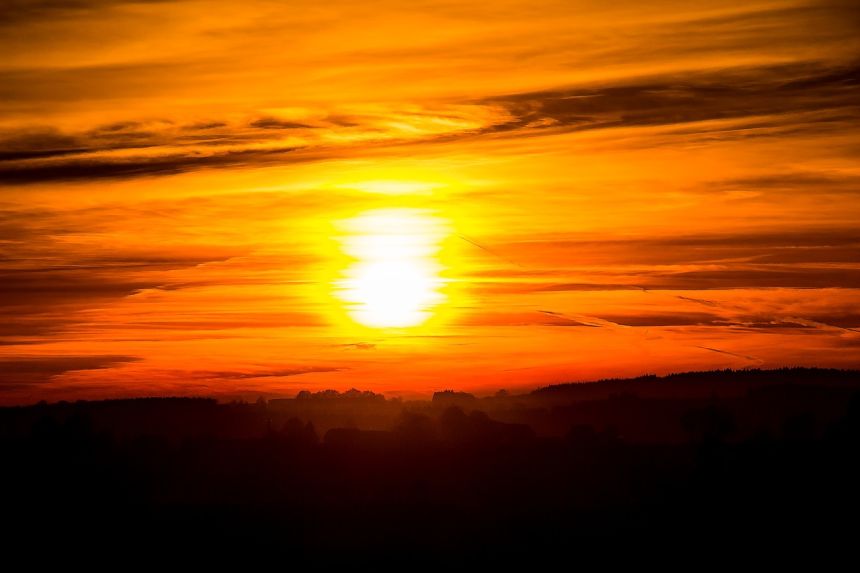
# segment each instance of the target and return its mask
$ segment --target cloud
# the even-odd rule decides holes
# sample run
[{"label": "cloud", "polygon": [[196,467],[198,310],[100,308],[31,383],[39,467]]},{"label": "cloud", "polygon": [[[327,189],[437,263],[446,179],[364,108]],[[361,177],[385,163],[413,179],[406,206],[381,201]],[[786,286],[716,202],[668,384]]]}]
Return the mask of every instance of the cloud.
[{"label": "cloud", "polygon": [[712,325],[717,324],[722,320],[719,315],[704,313],[666,312],[658,314],[645,312],[632,315],[601,314],[601,318],[620,325],[625,326],[648,327],[706,325]]},{"label": "cloud", "polygon": [[96,370],[107,369],[127,363],[138,361],[139,357],[123,355],[41,355],[39,356],[14,356],[0,357],[0,386],[6,391],[21,389],[31,386],[49,383],[56,377],[67,372],[87,370]]},{"label": "cloud", "polygon": [[501,243],[497,248],[513,259],[529,261],[530,268],[481,267],[471,274],[482,291],[498,293],[619,291],[628,290],[705,290],[728,288],[830,288],[857,288],[860,284],[860,273],[855,264],[860,254],[860,236],[855,229],[834,226],[828,229],[800,230],[768,230],[731,233],[704,233],[697,235],[606,237],[601,240],[567,238],[563,232],[551,237]]},{"label": "cloud", "polygon": [[[173,272],[215,262],[230,260],[236,249],[193,247],[179,249],[135,243],[122,249],[105,226],[129,217],[140,216],[139,212],[124,213],[110,207],[54,210],[21,207],[16,209],[0,209],[0,244],[4,246],[0,261],[0,312],[5,316],[0,326],[0,344],[29,343],[35,338],[66,330],[85,319],[83,311],[127,297],[148,289],[178,288]],[[87,238],[101,234],[103,241],[96,241]]]},{"label": "cloud", "polygon": [[253,121],[249,125],[252,127],[266,129],[303,129],[312,128],[313,126],[302,123],[284,120],[273,117],[263,117]]},{"label": "cloud", "polygon": [[130,4],[144,4],[149,3],[153,4],[174,2],[177,0],[4,0],[3,9],[0,13],[0,26],[19,25],[23,22],[44,19],[54,20],[58,18],[84,16],[95,11]]},{"label": "cloud", "polygon": [[713,290],[747,288],[793,288],[802,289],[825,288],[860,288],[860,269],[848,268],[823,269],[815,267],[808,268],[731,268],[670,272],[643,270],[637,272],[629,277],[640,282],[636,287],[617,284],[612,285],[563,282],[510,287],[511,292],[524,292],[537,291],[542,292],[626,290]]},{"label": "cloud", "polygon": [[194,123],[183,126],[183,129],[194,131],[192,130],[209,130],[223,128],[228,126],[227,122],[219,121],[206,121],[202,122]]},{"label": "cloud", "polygon": [[844,325],[860,325],[860,316],[855,315],[843,315],[828,317],[815,317],[814,319],[797,317],[785,317],[784,321],[790,323],[825,330],[832,331],[856,333],[860,333],[860,330],[846,326]]},{"label": "cloud", "polygon": [[[702,123],[717,120],[748,120],[770,129],[824,124],[830,130],[841,131],[860,119],[860,105],[854,95],[860,83],[860,66],[854,64],[834,67],[821,63],[797,63],[628,79],[603,85],[521,93],[446,104],[377,108],[359,113],[322,108],[315,111],[320,117],[310,123],[266,114],[245,124],[215,118],[204,122],[186,122],[173,118],[142,121],[133,117],[71,134],[53,126],[19,127],[0,135],[0,184],[11,185],[56,181],[74,181],[168,175],[199,169],[265,166],[326,159],[376,147],[395,149],[404,143],[446,143],[489,136],[528,137],[540,134],[622,128],[702,125],[687,128],[685,134],[726,130],[726,126]],[[725,189],[750,186],[767,189],[821,186],[850,192],[856,188],[856,176],[833,176],[826,181],[815,173],[719,183]],[[285,141],[283,131],[301,130],[301,135]],[[6,85],[28,85],[24,78],[11,79]]]},{"label": "cloud", "polygon": [[811,267],[809,268],[732,268],[713,270],[701,270],[672,273],[662,273],[650,272],[650,277],[646,284],[653,289],[678,290],[697,290],[739,288],[860,288],[860,269],[848,268],[827,268]]},{"label": "cloud", "polygon": [[261,166],[268,164],[289,162],[282,157],[294,149],[286,148],[263,151],[257,150],[234,150],[200,156],[193,153],[175,153],[163,156],[114,159],[95,157],[81,157],[60,162],[46,163],[26,163],[0,167],[0,184],[12,185],[64,181],[79,181],[172,175],[199,169],[216,167]]},{"label": "cloud", "polygon": [[8,133],[4,136],[0,136],[0,162],[16,161],[20,160],[49,158],[86,152],[87,149],[82,141],[76,137],[64,134],[55,128],[47,127],[24,128],[17,132]]},{"label": "cloud", "polygon": [[704,182],[701,186],[711,192],[715,190],[739,191],[750,190],[760,192],[772,192],[819,194],[860,194],[860,176],[852,173],[826,172],[828,171],[812,172],[795,171],[774,173],[756,176]]},{"label": "cloud", "polygon": [[249,380],[263,378],[276,378],[297,376],[307,374],[317,373],[336,372],[344,370],[344,368],[332,367],[303,367],[305,368],[262,370],[241,370],[219,371],[196,370],[188,372],[176,372],[175,375],[179,378],[195,379],[199,380],[203,379],[207,380],[211,379],[232,380]]},{"label": "cloud", "polygon": [[[544,91],[496,97],[484,100],[486,104],[502,106],[513,117],[507,122],[487,128],[487,132],[522,132],[528,130],[550,130],[579,131],[612,128],[669,125],[708,121],[815,112],[831,110],[844,120],[860,118],[860,107],[854,94],[860,82],[860,66],[853,65],[830,69],[814,64],[789,64],[780,66],[744,68],[714,72],[696,72],[677,76],[649,78],[604,87]],[[795,123],[798,118],[784,117],[780,123]],[[833,119],[827,117],[802,121],[823,121]]]},{"label": "cloud", "polygon": [[[14,344],[25,343],[33,337],[41,337],[66,330],[82,321],[88,320],[83,311],[127,297],[146,289],[159,288],[165,281],[154,276],[146,277],[146,271],[152,272],[162,265],[133,267],[134,272],[130,273],[123,265],[82,268],[0,270],[0,309],[6,317],[0,327],[0,344]],[[139,271],[143,271],[144,275],[136,277]]]},{"label": "cloud", "polygon": [[372,350],[377,348],[377,344],[373,343],[365,342],[357,342],[355,343],[348,343],[337,345],[340,347],[349,349],[362,350]]}]

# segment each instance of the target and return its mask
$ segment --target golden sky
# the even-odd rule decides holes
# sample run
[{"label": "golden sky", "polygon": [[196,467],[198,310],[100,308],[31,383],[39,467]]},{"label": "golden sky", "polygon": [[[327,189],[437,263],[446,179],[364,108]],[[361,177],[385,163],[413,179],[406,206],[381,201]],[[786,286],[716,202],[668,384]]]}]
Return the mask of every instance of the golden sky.
[{"label": "golden sky", "polygon": [[795,365],[860,367],[860,10],[855,2],[580,1],[406,2],[6,0],[0,20],[0,403],[139,395],[289,396],[301,389],[356,387],[409,397],[451,387],[482,393],[576,380],[700,369]]}]

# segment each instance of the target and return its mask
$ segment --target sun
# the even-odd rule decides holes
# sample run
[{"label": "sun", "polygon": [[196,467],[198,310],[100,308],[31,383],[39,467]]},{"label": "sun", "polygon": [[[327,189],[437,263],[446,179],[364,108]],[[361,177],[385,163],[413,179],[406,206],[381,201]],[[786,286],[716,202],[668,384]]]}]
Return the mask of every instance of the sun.
[{"label": "sun", "polygon": [[421,210],[415,209],[385,209],[366,212],[345,222],[344,227],[346,232],[342,241],[342,249],[350,261],[341,278],[337,281],[335,290],[338,298],[345,304],[347,313],[352,320],[364,326],[378,328],[397,328],[417,326],[428,320],[437,306],[444,301],[442,270],[438,257],[444,226],[441,220]]}]

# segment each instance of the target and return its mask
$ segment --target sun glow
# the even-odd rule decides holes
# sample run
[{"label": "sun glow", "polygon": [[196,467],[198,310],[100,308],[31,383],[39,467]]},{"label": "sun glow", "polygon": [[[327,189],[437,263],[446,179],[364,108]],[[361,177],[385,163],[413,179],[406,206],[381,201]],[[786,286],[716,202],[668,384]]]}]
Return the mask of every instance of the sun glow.
[{"label": "sun glow", "polygon": [[348,316],[361,325],[378,328],[395,328],[417,326],[428,320],[437,306],[446,298],[442,291],[445,282],[441,275],[442,267],[438,257],[445,226],[439,218],[417,209],[386,209],[367,212],[345,222],[344,227],[346,233],[342,241],[342,249],[351,262],[336,285],[336,294],[345,304]]}]

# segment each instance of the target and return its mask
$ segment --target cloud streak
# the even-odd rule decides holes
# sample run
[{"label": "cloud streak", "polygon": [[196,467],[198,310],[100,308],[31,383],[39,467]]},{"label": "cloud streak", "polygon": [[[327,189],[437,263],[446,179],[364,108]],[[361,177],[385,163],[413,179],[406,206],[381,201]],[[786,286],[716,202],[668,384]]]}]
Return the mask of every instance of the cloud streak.
[{"label": "cloud streak", "polygon": [[0,379],[0,386],[5,391],[11,391],[25,389],[31,386],[50,383],[54,378],[68,372],[109,369],[120,365],[138,361],[140,357],[119,355],[87,355],[81,356],[59,355],[39,355],[34,356],[0,357],[0,371],[3,375]]},{"label": "cloud streak", "polygon": [[[318,161],[349,154],[353,148],[370,144],[383,147],[414,143],[450,142],[486,136],[524,137],[551,133],[701,124],[716,120],[753,121],[752,127],[784,128],[823,125],[836,132],[860,121],[860,107],[855,96],[860,80],[860,67],[854,64],[837,68],[813,63],[691,73],[684,76],[644,78],[618,84],[516,94],[460,103],[452,109],[431,106],[406,112],[390,109],[383,115],[353,115],[347,123],[340,113],[322,110],[323,117],[311,123],[266,115],[239,125],[217,120],[183,125],[174,120],[142,122],[131,119],[97,127],[83,133],[65,133],[54,127],[31,126],[0,135],[0,184],[10,185],[58,181],[76,181],[168,175],[206,168],[264,167],[302,161]],[[856,190],[856,177],[827,179],[815,174],[730,181],[721,185],[771,188],[821,185]],[[725,128],[703,125],[697,131],[704,133]],[[285,130],[301,132],[293,139],[283,140]]]}]

